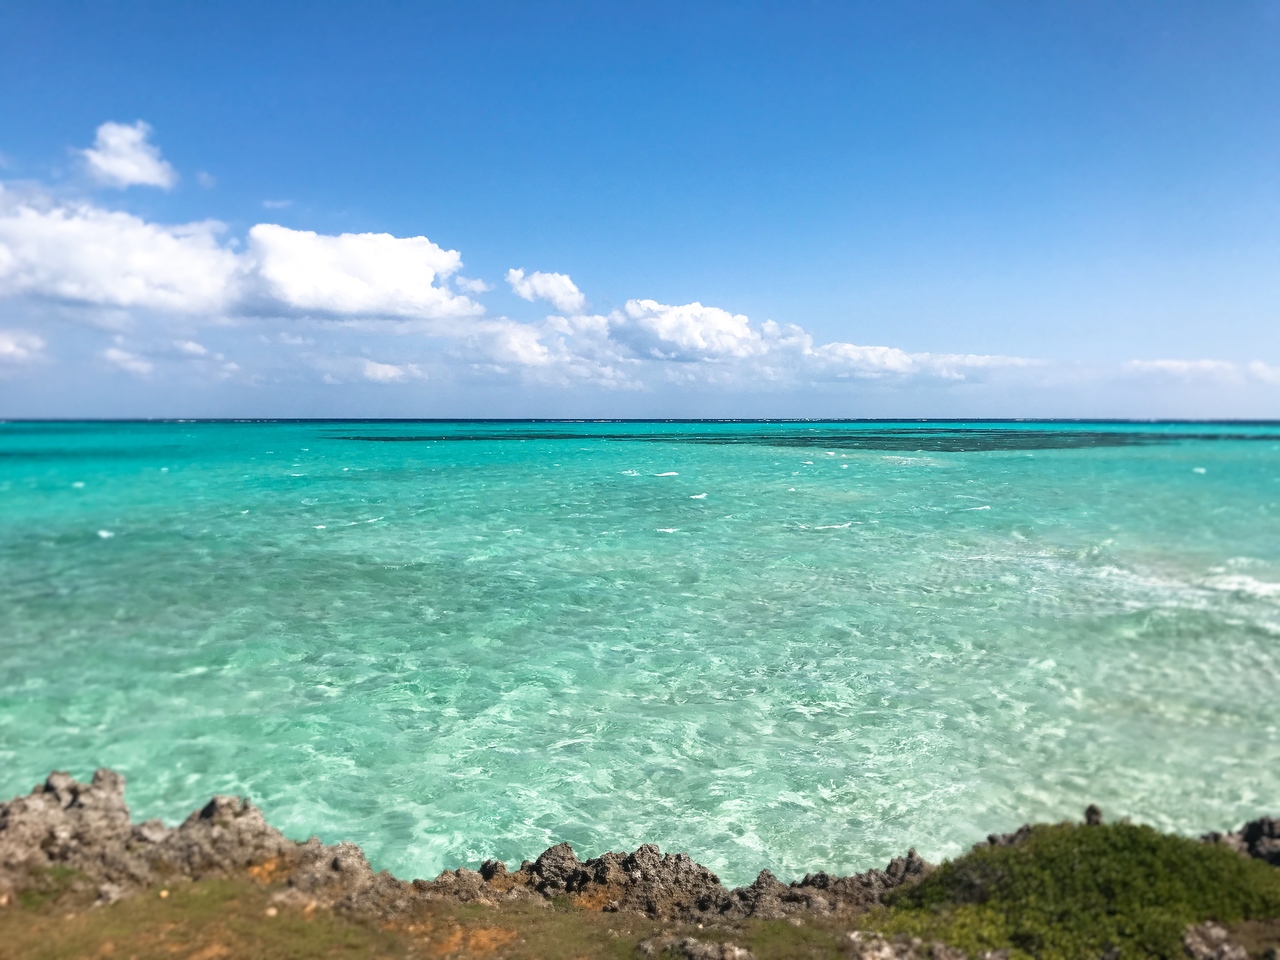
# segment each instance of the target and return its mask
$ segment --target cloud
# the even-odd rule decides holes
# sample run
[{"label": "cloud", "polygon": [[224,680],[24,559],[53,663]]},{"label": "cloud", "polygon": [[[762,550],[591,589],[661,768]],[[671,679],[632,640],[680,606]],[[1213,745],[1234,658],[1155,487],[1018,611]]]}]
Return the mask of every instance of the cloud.
[{"label": "cloud", "polygon": [[618,327],[635,345],[640,352],[656,359],[689,361],[757,356],[767,351],[760,331],[752,328],[747,317],[696,302],[680,306],[665,305],[652,300],[633,300],[627,301]]},{"label": "cloud", "polygon": [[586,307],[586,299],[567,274],[535,272],[526,277],[524,269],[513,269],[507,271],[506,279],[514,292],[520,297],[528,301],[539,299],[549,302],[559,310],[568,313],[579,313]]},{"label": "cloud", "polygon": [[440,284],[462,265],[458,252],[441,248],[424,237],[397,238],[387,234],[345,234],[334,237],[262,223],[249,231],[249,251],[240,254],[224,242],[225,226],[215,221],[166,226],[87,203],[55,205],[40,197],[14,198],[0,189],[0,297],[24,297],[100,307],[208,317],[309,312],[331,317],[464,318],[482,314],[482,306]]},{"label": "cloud", "polygon": [[201,170],[196,172],[195,177],[198,184],[205,189],[213,189],[217,183],[217,178],[206,171]]},{"label": "cloud", "polygon": [[103,351],[103,358],[121,369],[139,376],[144,376],[151,373],[154,365],[148,360],[133,353],[118,347],[112,347]]},{"label": "cloud", "polygon": [[910,353],[894,347],[838,342],[816,345],[813,336],[800,326],[772,321],[754,324],[746,316],[696,302],[683,305],[666,305],[653,300],[629,300],[623,309],[607,317],[612,337],[640,360],[676,364],[668,368],[670,375],[686,382],[700,377],[722,383],[737,380],[744,385],[765,382],[812,382],[850,378],[926,376],[957,380],[984,368],[1031,366],[1039,362],[1023,358],[988,355]]},{"label": "cloud", "polygon": [[1158,359],[1154,360],[1130,360],[1124,365],[1127,370],[1143,374],[1162,374],[1185,378],[1201,378],[1205,377],[1228,378],[1238,376],[1239,371],[1234,363],[1213,359],[1184,360],[1180,359]]},{"label": "cloud", "polygon": [[1218,359],[1157,359],[1153,360],[1131,360],[1122,365],[1122,370],[1131,374],[1160,376],[1185,380],[1243,381],[1251,379],[1267,384],[1280,384],[1280,366],[1273,366],[1261,361],[1254,361],[1239,364]]},{"label": "cloud", "polygon": [[362,365],[361,372],[364,378],[372,381],[385,383],[402,381],[411,375],[416,377],[418,373],[417,367],[413,365],[396,365],[365,359]]},{"label": "cloud", "polygon": [[1247,368],[1250,374],[1257,379],[1266,383],[1273,384],[1280,384],[1280,366],[1269,365],[1260,361],[1254,361],[1248,364]]},{"label": "cloud", "polygon": [[168,190],[177,182],[177,173],[170,164],[161,157],[159,149],[148,141],[152,127],[140,120],[131,125],[107,121],[98,127],[94,147],[82,151],[92,176],[105,185],[120,188],[136,185],[153,186]]},{"label": "cloud", "polygon": [[476,279],[470,279],[460,276],[454,276],[453,281],[458,288],[468,293],[475,294],[479,294],[492,291],[494,287],[482,280]]},{"label": "cloud", "polygon": [[214,220],[175,226],[153,224],[127,213],[114,212],[86,204],[50,207],[28,202],[7,203],[0,192],[0,296],[29,296],[102,306],[156,310],[183,313],[211,313],[223,310],[232,296],[240,265],[236,256],[217,242],[224,226]]},{"label": "cloud", "polygon": [[249,231],[250,258],[264,291],[274,301],[294,310],[337,316],[443,318],[475,316],[484,310],[467,297],[457,295],[434,281],[449,277],[462,266],[458,251],[444,250],[424,237],[396,238],[389,234],[362,234],[322,235],[309,231],[299,231],[272,224],[259,224]]},{"label": "cloud", "polygon": [[11,364],[25,364],[42,358],[45,342],[41,337],[19,330],[0,330],[0,363]]},{"label": "cloud", "polygon": [[[568,275],[512,269],[506,278],[517,296],[548,301],[558,312],[533,323],[491,316],[467,294],[488,290],[488,284],[461,276],[462,256],[421,236],[399,238],[385,233],[327,235],[265,223],[250,228],[243,248],[215,221],[167,226],[88,203],[58,203],[40,195],[7,193],[0,186],[0,298],[55,302],[65,311],[86,307],[96,323],[110,311],[119,327],[140,322],[179,324],[182,332],[153,330],[146,355],[129,351],[120,341],[100,355],[109,364],[137,375],[148,375],[180,355],[205,361],[183,369],[212,371],[223,361],[190,336],[201,323],[311,324],[310,329],[259,327],[262,339],[308,347],[304,354],[289,354],[286,363],[303,362],[335,383],[364,379],[389,384],[423,376],[415,363],[370,361],[351,338],[390,335],[418,338],[417,363],[451,366],[458,376],[519,380],[547,385],[589,384],[616,389],[654,389],[670,383],[739,389],[783,388],[853,379],[931,378],[950,381],[987,377],[996,369],[1033,365],[1032,359],[985,355],[912,353],[893,347],[838,341],[819,344],[803,326],[764,321],[701,302],[671,305],[640,297],[607,314],[585,314],[587,300]],[[1132,369],[1165,371],[1198,361],[1147,361]],[[33,351],[28,341],[10,340],[8,359]],[[323,348],[301,334],[326,329]]]},{"label": "cloud", "polygon": [[280,200],[275,200],[267,199],[262,201],[262,206],[266,209],[272,210],[285,209],[292,205],[293,201],[288,199]]}]

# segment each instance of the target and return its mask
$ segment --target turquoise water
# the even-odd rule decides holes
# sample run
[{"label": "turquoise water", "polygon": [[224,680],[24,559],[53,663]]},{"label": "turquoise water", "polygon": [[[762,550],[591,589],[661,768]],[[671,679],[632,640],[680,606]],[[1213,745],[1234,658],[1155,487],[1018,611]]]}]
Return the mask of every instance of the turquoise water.
[{"label": "turquoise water", "polygon": [[1087,803],[1179,832],[1224,828],[1280,805],[1280,425],[969,424],[304,423],[0,424],[0,795],[23,793],[55,766],[83,776],[100,764],[124,771],[136,814],[176,820],[216,791],[249,794],[287,834],[359,841],[375,864],[408,878],[494,856],[516,862],[564,839],[585,855],[656,841],[743,883],[765,866],[788,878],[819,867],[844,872],[880,864],[912,845],[934,860],[1029,819],[1076,818]]}]

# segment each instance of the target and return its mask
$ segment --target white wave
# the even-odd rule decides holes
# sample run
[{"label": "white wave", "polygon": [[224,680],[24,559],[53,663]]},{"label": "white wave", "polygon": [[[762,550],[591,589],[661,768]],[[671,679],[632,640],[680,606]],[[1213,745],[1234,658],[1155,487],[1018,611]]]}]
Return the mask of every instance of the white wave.
[{"label": "white wave", "polygon": [[108,539],[114,536],[114,532],[105,529],[101,529],[96,532],[98,536],[103,539]]},{"label": "white wave", "polygon": [[842,524],[825,525],[817,526],[813,529],[821,530],[834,529],[847,529],[852,526],[852,522],[847,522]]},{"label": "white wave", "polygon": [[1273,583],[1259,580],[1251,576],[1240,574],[1234,574],[1207,578],[1203,584],[1211,589],[1228,592],[1241,593],[1259,599],[1267,599],[1280,596],[1280,583]]},{"label": "white wave", "polygon": [[674,471],[670,471],[668,472],[658,473],[653,476],[659,477],[678,476],[678,473]]},{"label": "white wave", "polygon": [[678,531],[678,528],[657,528],[655,532],[670,533],[674,533]]},{"label": "white wave", "polygon": [[690,499],[696,499],[698,500],[705,499],[708,493],[701,493],[699,494],[690,496]]}]

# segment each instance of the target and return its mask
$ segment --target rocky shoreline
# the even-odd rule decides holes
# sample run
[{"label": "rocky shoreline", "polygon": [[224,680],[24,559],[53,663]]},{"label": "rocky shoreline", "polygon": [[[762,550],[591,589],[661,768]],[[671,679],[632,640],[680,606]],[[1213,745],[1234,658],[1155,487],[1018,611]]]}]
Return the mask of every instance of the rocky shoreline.
[{"label": "rocky shoreline", "polygon": [[[849,876],[814,873],[786,885],[765,870],[749,885],[728,890],[714,873],[683,854],[664,854],[654,845],[580,861],[568,843],[555,845],[513,871],[499,861],[444,872],[433,880],[404,880],[373,870],[359,847],[351,843],[325,845],[315,838],[300,842],[288,839],[266,821],[260,810],[240,797],[216,796],[174,829],[157,820],[133,823],[124,798],[124,777],[103,768],[86,784],[57,771],[28,795],[0,804],[0,907],[53,870],[74,871],[74,883],[104,905],[150,889],[244,873],[273,887],[272,899],[282,907],[309,911],[320,908],[394,921],[430,903],[551,906],[567,905],[587,911],[637,913],[654,920],[715,929],[754,920],[854,919],[881,905],[889,891],[926,876],[934,869],[911,850],[882,869]],[[1235,832],[1206,834],[1204,842],[1226,846],[1245,856],[1280,867],[1280,820],[1261,817]],[[891,942],[871,935],[850,936],[849,949],[858,956],[879,958],[925,956],[953,960],[945,946]],[[1245,960],[1246,955],[1211,924],[1186,933],[1187,953],[1208,960]],[[1030,835],[1030,826],[1013,833],[988,837],[989,846],[1017,845]],[[652,947],[693,957],[700,948],[675,940]],[[1085,822],[1101,823],[1101,813],[1091,807]],[[717,957],[733,946],[719,943]]]},{"label": "rocky shoreline", "polygon": [[99,769],[88,785],[58,771],[26,796],[0,804],[0,897],[12,896],[35,871],[68,867],[96,886],[99,902],[108,903],[157,885],[248,871],[261,879],[285,883],[280,900],[393,917],[421,902],[444,900],[494,905],[518,901],[546,904],[561,896],[582,909],[640,912],[656,919],[696,923],[714,920],[775,919],[806,913],[853,915],[880,903],[883,893],[924,874],[931,868],[912,850],[883,869],[842,877],[819,872],[785,885],[766,870],[750,885],[728,890],[714,873],[683,854],[662,854],[655,845],[580,861],[568,843],[553,846],[512,872],[503,862],[488,860],[477,870],[462,868],[442,873],[433,880],[400,880],[385,872],[375,873],[359,847],[351,842],[325,846],[317,839],[293,842],[269,824],[257,807],[238,797],[216,796],[174,829],[157,820],[133,823],[124,798],[125,779],[113,770]]}]

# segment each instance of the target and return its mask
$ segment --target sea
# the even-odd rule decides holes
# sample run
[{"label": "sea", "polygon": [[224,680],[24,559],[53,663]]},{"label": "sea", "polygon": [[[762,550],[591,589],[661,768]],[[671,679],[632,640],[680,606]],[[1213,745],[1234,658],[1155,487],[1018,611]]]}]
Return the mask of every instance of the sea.
[{"label": "sea", "polygon": [[359,842],[375,867],[409,879],[496,858],[515,864],[565,840],[584,858],[649,843],[688,854],[736,885],[767,868],[786,881],[817,870],[847,873],[882,865],[912,847],[934,862],[1025,822],[1080,819],[1085,806],[1191,836],[1280,809],[1280,423],[1016,422],[587,422],[2,422],[0,426],[0,797],[27,792],[54,768],[85,778],[102,765],[125,773],[134,816],[176,822],[216,793],[246,795],[287,835]]}]

